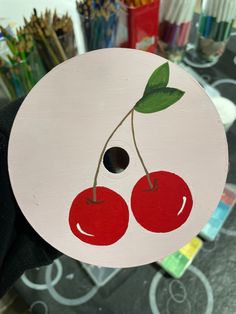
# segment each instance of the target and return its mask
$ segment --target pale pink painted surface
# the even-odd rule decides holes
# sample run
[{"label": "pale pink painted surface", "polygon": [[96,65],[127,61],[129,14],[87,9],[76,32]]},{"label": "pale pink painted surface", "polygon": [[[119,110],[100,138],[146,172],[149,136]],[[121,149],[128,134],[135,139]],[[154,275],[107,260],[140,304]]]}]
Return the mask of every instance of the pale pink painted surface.
[{"label": "pale pink painted surface", "polygon": [[[124,237],[114,245],[105,247],[87,245],[76,238],[71,232],[67,221],[71,202],[79,192],[91,186],[99,155],[106,139],[117,124],[141,96],[150,74],[166,60],[155,55],[139,51],[126,49],[106,49],[85,54],[74,58],[56,67],[36,85],[27,97],[17,115],[10,138],[9,153],[9,170],[12,185],[16,199],[25,216],[36,231],[48,242],[63,253],[81,261],[104,266],[119,267],[126,267],[144,264],[156,261],[175,251],[195,236],[209,219],[219,200],[225,183],[228,164],[228,156],[225,134],[219,118],[210,100],[198,83],[179,67],[170,62],[170,80],[169,85],[186,91],[184,97],[176,104],[164,111],[152,114],[135,113],[135,124],[137,141],[149,171],[167,170],[182,176],[189,186],[193,194],[194,206],[190,216],[186,223],[176,230],[165,234],[157,234],[146,231],[137,224],[130,210],[130,221],[128,230]],[[133,147],[130,129],[130,119],[128,119],[114,136],[108,146],[120,146],[126,149],[131,159],[129,167],[122,174],[111,174],[102,165],[97,185],[106,186],[121,194],[129,205],[132,188],[136,182],[144,173]]]}]

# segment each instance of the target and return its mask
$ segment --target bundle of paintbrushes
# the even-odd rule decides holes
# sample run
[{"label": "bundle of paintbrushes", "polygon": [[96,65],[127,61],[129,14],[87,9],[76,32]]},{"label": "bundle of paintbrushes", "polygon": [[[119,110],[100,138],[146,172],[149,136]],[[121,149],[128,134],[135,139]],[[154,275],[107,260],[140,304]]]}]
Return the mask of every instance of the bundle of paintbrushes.
[{"label": "bundle of paintbrushes", "polygon": [[166,0],[161,2],[161,8],[159,34],[160,43],[159,44],[159,53],[162,55],[175,62],[180,62],[182,59],[186,45],[187,45],[191,26],[191,23],[195,6],[195,0]]},{"label": "bundle of paintbrushes", "polygon": [[115,44],[115,42],[118,20],[119,4],[118,0],[81,0],[77,2],[77,9],[80,16],[81,25],[84,33],[84,37],[87,51],[103,48],[113,47]]},{"label": "bundle of paintbrushes", "polygon": [[7,29],[0,27],[1,35],[3,36],[6,47],[4,55],[0,55],[0,81],[1,85],[9,98],[12,100],[25,95],[37,82],[45,73],[45,71],[39,56],[32,37],[30,34],[21,34],[17,32],[17,36],[15,36]]},{"label": "bundle of paintbrushes", "polygon": [[50,10],[46,10],[44,14],[38,15],[35,9],[29,21],[25,20],[25,26],[19,30],[19,35],[31,34],[34,39],[40,55],[48,71],[55,66],[69,58],[73,57],[76,53],[75,39],[72,20],[67,14],[62,16],[63,17],[58,17],[56,11],[52,14]]},{"label": "bundle of paintbrushes", "polygon": [[198,27],[199,36],[197,49],[201,56],[209,61],[217,60],[223,53],[225,49],[226,44],[230,36],[233,25],[234,20],[236,16],[236,0],[204,0],[202,3],[202,10],[199,22],[199,29]]}]

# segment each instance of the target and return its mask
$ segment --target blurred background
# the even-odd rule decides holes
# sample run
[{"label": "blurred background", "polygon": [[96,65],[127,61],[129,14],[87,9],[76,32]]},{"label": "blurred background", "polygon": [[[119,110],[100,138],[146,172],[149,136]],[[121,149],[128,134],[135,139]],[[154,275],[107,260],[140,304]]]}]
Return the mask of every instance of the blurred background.
[{"label": "blurred background", "polygon": [[0,301],[0,313],[36,313],[40,314],[53,313],[158,314],[183,314],[190,313],[203,314],[236,314],[236,212],[235,208],[236,196],[236,25],[236,0],[109,0],[39,0],[0,0],[0,109],[25,96],[42,77],[54,67],[73,56],[97,49],[115,47],[127,47],[146,51],[160,55],[178,64],[198,81],[212,100],[219,114],[225,129],[229,146],[229,171],[226,185],[219,204],[210,220],[197,236],[178,251],[159,262],[144,266],[126,269],[103,268],[81,263],[65,256],[60,257],[51,265],[26,271],[7,294]]}]

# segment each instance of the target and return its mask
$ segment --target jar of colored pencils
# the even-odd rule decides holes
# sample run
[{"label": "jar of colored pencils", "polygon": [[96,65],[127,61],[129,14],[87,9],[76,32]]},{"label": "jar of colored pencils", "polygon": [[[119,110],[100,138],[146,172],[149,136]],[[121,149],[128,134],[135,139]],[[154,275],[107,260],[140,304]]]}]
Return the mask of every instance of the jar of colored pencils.
[{"label": "jar of colored pencils", "polygon": [[176,63],[181,62],[184,55],[185,49],[188,42],[191,27],[191,23],[194,11],[195,5],[196,0],[167,0],[161,2],[160,19],[159,34],[159,39],[158,54]]},{"label": "jar of colored pencils", "polygon": [[19,56],[8,56],[8,59],[0,58],[0,84],[10,100],[14,100],[18,98],[26,95],[30,90],[46,73],[36,48],[32,46],[32,50],[30,52],[20,51]]},{"label": "jar of colored pencils", "polygon": [[119,5],[118,0],[100,0],[94,1],[85,0],[77,2],[77,9],[79,13],[81,25],[83,32],[86,46],[86,50],[89,51],[97,49],[114,47],[116,42],[116,35],[118,23]]},{"label": "jar of colored pencils", "polygon": [[199,56],[203,59],[207,61],[218,61],[219,57],[223,54],[227,43],[230,36],[236,14],[236,0],[202,0],[202,8],[199,23],[198,31],[197,52]]}]

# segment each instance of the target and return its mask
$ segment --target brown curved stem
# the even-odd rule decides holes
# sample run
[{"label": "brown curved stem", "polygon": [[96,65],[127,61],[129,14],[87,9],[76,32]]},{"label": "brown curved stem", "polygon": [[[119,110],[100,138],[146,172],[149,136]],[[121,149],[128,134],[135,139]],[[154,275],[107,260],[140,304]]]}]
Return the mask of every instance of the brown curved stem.
[{"label": "brown curved stem", "polygon": [[133,109],[133,107],[124,117],[116,127],[110,135],[105,143],[105,144],[100,155],[97,167],[94,178],[93,187],[93,202],[97,203],[96,189],[97,183],[97,179],[100,168],[100,167],[104,153],[109,142],[112,137],[117,130],[131,113],[132,113]]},{"label": "brown curved stem", "polygon": [[99,159],[94,178],[93,185],[93,197],[92,201],[93,203],[97,203],[101,202],[97,200],[96,189],[97,183],[97,179],[99,172],[103,156],[107,146],[110,140],[117,130],[120,127],[130,114],[131,114],[131,124],[132,136],[135,148],[138,155],[140,161],[146,174],[149,186],[152,191],[154,188],[154,186],[151,181],[149,173],[145,165],[138,148],[135,136],[134,125],[134,106],[124,117],[112,132],[105,143],[100,155]]},{"label": "brown curved stem", "polygon": [[134,107],[131,112],[131,124],[132,134],[134,145],[140,161],[146,174],[149,186],[152,191],[154,187],[151,181],[149,172],[148,171],[145,165],[139,150],[137,144],[135,136],[134,123]]}]

